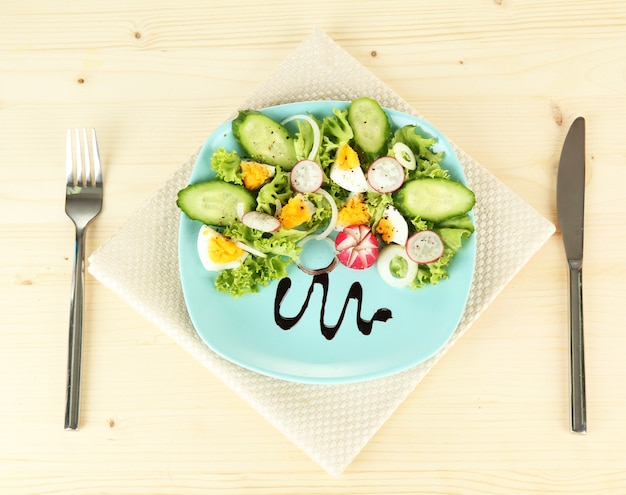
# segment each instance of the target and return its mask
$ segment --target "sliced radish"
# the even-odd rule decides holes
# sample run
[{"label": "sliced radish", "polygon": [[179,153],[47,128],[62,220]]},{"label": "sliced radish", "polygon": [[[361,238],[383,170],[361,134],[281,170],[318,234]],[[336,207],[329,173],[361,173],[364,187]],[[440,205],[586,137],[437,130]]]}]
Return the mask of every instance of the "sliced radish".
[{"label": "sliced radish", "polygon": [[335,247],[337,254],[337,259],[343,264],[349,268],[358,269],[364,269],[369,267],[374,264],[378,256],[379,249],[378,244],[378,240],[369,227],[365,225],[352,225],[345,228],[337,234],[335,241]]},{"label": "sliced radish", "polygon": [[280,227],[280,221],[275,217],[266,213],[254,210],[243,213],[241,219],[242,223],[248,227],[265,232],[276,232]]},{"label": "sliced radish", "polygon": [[[403,246],[394,244],[384,247],[381,251],[376,266],[381,278],[389,285],[396,287],[403,287],[411,283],[416,277],[419,265],[409,258]],[[406,271],[402,275],[392,270],[392,265],[397,258],[401,258],[406,264]]]},{"label": "sliced radish", "polygon": [[406,250],[408,257],[417,263],[425,264],[433,262],[437,260],[443,255],[444,249],[444,244],[440,236],[435,232],[428,230],[424,230],[413,234],[408,240],[406,246]]},{"label": "sliced radish", "polygon": [[414,154],[410,147],[400,141],[394,144],[392,149],[394,153],[395,157],[401,165],[410,170],[414,170],[416,167],[416,159]]},{"label": "sliced radish", "polygon": [[314,119],[307,115],[301,114],[297,114],[299,115],[294,115],[285,119],[281,123],[282,126],[294,120],[303,120],[307,121],[312,128],[313,134],[313,143],[312,148],[308,156],[308,160],[313,160],[316,156],[318,152],[320,146],[321,140],[321,133],[319,127],[317,123]]},{"label": "sliced radish", "polygon": [[384,156],[374,161],[370,166],[367,173],[367,180],[372,189],[380,193],[390,193],[395,191],[401,187],[405,180],[405,173],[404,168],[396,158],[388,156]]},{"label": "sliced radish", "polygon": [[290,173],[290,182],[293,189],[298,192],[316,192],[322,185],[324,174],[322,168],[318,163],[312,160],[306,159],[298,162],[294,165]]}]

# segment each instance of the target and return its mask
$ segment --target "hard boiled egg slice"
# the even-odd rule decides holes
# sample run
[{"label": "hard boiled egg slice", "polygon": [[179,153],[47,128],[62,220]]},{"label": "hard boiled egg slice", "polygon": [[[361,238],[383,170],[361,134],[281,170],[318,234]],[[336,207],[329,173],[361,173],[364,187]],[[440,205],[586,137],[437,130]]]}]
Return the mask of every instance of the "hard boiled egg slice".
[{"label": "hard boiled egg slice", "polygon": [[288,200],[288,201],[282,208],[278,218],[283,228],[290,229],[297,227],[311,220],[312,216],[315,211],[315,206],[301,194],[296,194]]},{"label": "hard boiled egg slice", "polygon": [[349,225],[359,225],[368,224],[371,218],[366,205],[361,194],[353,194],[346,202],[338,212],[338,216],[336,224],[336,227],[340,230]]},{"label": "hard boiled egg slice", "polygon": [[215,230],[203,224],[198,234],[197,245],[198,253],[201,261],[205,269],[209,271],[218,271],[226,269],[235,268],[241,265],[248,253],[242,249],[233,242]]},{"label": "hard boiled egg slice", "polygon": [[336,161],[331,165],[329,175],[331,180],[347,191],[358,193],[368,191],[369,187],[364,173],[360,166],[348,169],[342,168]]},{"label": "hard boiled egg slice", "polygon": [[405,219],[399,211],[393,205],[387,205],[379,221],[376,226],[376,231],[386,244],[393,243],[398,244],[402,246],[406,245],[408,237],[408,225]]},{"label": "hard boiled egg slice", "polygon": [[245,160],[241,162],[242,178],[245,188],[249,190],[256,190],[263,186],[268,181],[275,176],[276,168],[273,166],[249,160]]}]

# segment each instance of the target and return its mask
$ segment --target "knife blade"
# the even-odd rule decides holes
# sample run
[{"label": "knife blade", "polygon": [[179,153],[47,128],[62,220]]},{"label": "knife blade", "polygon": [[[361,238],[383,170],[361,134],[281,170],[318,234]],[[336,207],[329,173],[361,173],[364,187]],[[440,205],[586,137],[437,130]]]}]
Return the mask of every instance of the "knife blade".
[{"label": "knife blade", "polygon": [[585,121],[583,117],[578,117],[573,122],[566,137],[560,159],[557,180],[557,215],[562,235],[569,272],[569,314],[570,374],[570,408],[571,430],[575,433],[587,433],[584,349],[582,284],[582,272],[584,233],[585,173]]}]

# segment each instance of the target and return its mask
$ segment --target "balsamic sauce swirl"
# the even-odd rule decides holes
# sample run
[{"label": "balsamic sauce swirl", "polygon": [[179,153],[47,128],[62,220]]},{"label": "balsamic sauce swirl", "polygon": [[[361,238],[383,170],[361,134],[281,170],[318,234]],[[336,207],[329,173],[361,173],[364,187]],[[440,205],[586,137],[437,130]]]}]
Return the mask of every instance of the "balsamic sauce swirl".
[{"label": "balsamic sauce swirl", "polygon": [[320,327],[322,335],[328,340],[332,340],[337,333],[344,319],[348,303],[352,298],[357,301],[356,323],[359,330],[363,335],[370,335],[375,321],[385,322],[392,317],[392,311],[386,308],[377,309],[370,320],[363,319],[361,315],[362,308],[363,288],[359,282],[354,282],[351,286],[346,297],[339,319],[335,325],[328,325],[325,320],[325,311],[328,294],[329,278],[328,273],[321,273],[313,276],[304,302],[299,312],[293,317],[281,316],[281,305],[292,284],[291,279],[287,277],[280,280],[276,292],[274,307],[274,316],[276,324],[283,330],[289,330],[299,322],[307,310],[315,285],[318,284],[322,286],[323,292],[320,314]]}]

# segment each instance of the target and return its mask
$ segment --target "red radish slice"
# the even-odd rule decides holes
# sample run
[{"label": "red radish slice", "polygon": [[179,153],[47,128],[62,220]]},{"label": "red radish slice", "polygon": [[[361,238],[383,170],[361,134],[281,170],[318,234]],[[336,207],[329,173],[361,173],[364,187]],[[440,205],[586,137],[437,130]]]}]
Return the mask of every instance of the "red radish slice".
[{"label": "red radish slice", "polygon": [[265,232],[276,232],[280,227],[280,221],[275,217],[263,212],[252,210],[243,214],[241,218],[242,223],[248,227]]},{"label": "red radish slice", "polygon": [[443,255],[444,249],[444,244],[440,236],[435,232],[428,230],[424,230],[413,234],[408,240],[406,246],[407,256],[417,263],[425,264],[433,262],[437,260]]},{"label": "red radish slice", "polygon": [[368,226],[364,225],[350,225],[339,232],[335,240],[335,248],[337,252],[337,259],[343,264],[349,268],[356,269],[364,269],[373,265],[376,261],[379,252],[378,241],[376,237]]},{"label": "red radish slice", "polygon": [[392,149],[394,153],[395,157],[401,165],[410,170],[414,170],[416,167],[416,159],[414,154],[412,150],[405,144],[401,142],[398,142],[394,144]]},{"label": "red radish slice", "polygon": [[405,172],[404,168],[396,158],[388,156],[384,156],[374,161],[370,166],[367,172],[367,180],[372,189],[380,193],[390,193],[395,191],[401,187],[405,180]]},{"label": "red radish slice", "polygon": [[304,193],[317,191],[322,185],[324,174],[320,165],[314,161],[306,159],[308,160],[301,160],[294,165],[290,173],[290,182],[292,187],[295,191]]},{"label": "red radish slice", "polygon": [[321,133],[319,127],[317,123],[314,119],[307,115],[297,114],[299,115],[294,115],[285,119],[281,123],[282,126],[294,120],[303,120],[307,121],[312,128],[313,134],[313,141],[312,148],[308,156],[308,160],[313,160],[316,156],[318,152],[320,146],[321,140]]}]

